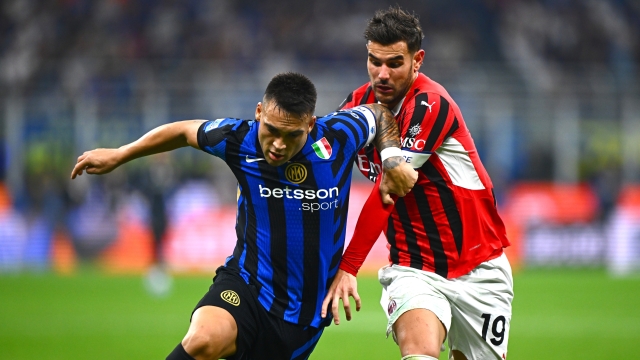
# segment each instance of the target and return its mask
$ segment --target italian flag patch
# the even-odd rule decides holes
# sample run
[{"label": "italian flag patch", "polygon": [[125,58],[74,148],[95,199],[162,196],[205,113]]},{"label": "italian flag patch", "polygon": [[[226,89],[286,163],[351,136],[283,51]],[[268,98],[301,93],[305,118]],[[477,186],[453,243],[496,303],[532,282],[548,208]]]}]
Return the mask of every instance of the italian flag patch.
[{"label": "italian flag patch", "polygon": [[324,136],[323,138],[316,142],[312,144],[312,148],[313,148],[317,156],[322,159],[329,159],[332,153],[332,149],[329,143]]}]

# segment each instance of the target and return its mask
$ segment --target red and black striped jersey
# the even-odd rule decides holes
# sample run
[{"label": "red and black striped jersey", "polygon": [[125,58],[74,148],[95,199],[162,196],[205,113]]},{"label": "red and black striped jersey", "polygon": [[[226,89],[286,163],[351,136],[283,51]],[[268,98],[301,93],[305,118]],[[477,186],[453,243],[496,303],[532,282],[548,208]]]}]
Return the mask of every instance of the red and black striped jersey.
[{"label": "red and black striped jersey", "polygon": [[[391,263],[436,273],[447,278],[455,278],[464,275],[481,263],[502,254],[503,248],[509,245],[504,225],[497,211],[492,182],[480,160],[470,133],[457,105],[443,87],[423,74],[419,74],[406,96],[394,111],[401,135],[403,157],[419,172],[418,181],[410,193],[404,197],[397,199],[395,205],[386,212],[381,206],[365,206],[358,221],[367,221],[370,227],[376,218],[383,222],[390,252],[389,259]],[[342,260],[340,268],[355,275],[383,227],[366,240],[357,230]],[[379,154],[370,145],[359,152],[356,163],[360,171],[374,182],[380,173],[381,165]],[[341,109],[376,102],[372,86],[368,83],[357,89],[342,103]]]}]

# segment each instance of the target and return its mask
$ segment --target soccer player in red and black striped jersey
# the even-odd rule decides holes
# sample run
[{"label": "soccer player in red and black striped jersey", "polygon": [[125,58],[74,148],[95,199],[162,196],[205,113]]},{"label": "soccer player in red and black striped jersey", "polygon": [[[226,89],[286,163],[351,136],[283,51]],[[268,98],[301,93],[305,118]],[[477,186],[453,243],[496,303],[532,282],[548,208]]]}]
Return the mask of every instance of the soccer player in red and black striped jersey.
[{"label": "soccer player in red and black striped jersey", "polygon": [[[379,279],[384,288],[381,303],[389,318],[387,334],[392,332],[400,348],[403,359],[436,359],[447,336],[453,359],[505,359],[513,293],[511,269],[502,249],[509,245],[504,225],[497,211],[492,182],[479,157],[472,138],[459,108],[443,86],[419,72],[425,53],[420,47],[423,35],[418,18],[397,7],[375,14],[365,31],[368,54],[367,67],[370,81],[350,94],[339,108],[347,108],[363,104],[382,103],[392,110],[400,129],[403,157],[419,174],[417,184],[407,196],[397,199],[394,206],[385,206],[375,191],[364,206],[352,240],[343,256],[339,272],[324,303],[323,315],[331,299],[335,323],[339,323],[338,300],[342,298],[348,321],[351,316],[348,296],[353,296],[359,309],[360,299],[357,293],[355,276],[381,231],[385,232],[388,242],[390,265],[380,270]],[[371,146],[360,151],[356,162],[361,172],[373,182],[380,176],[380,154]]]}]

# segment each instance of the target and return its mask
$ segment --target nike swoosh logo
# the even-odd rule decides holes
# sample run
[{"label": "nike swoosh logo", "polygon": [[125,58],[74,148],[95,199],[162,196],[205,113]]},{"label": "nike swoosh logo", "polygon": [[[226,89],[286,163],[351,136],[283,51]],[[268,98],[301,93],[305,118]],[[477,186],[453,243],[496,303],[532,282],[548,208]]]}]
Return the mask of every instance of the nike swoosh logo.
[{"label": "nike swoosh logo", "polygon": [[250,158],[247,154],[246,159],[246,161],[247,163],[251,163],[263,160],[266,160],[263,158]]}]

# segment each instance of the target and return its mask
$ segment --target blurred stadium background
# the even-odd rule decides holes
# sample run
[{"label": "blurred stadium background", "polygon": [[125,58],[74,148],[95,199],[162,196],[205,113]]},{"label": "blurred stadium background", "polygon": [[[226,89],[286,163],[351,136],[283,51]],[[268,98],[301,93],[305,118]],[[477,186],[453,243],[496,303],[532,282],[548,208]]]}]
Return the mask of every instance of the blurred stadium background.
[{"label": "blurred stadium background", "polygon": [[[483,160],[495,184],[499,207],[513,244],[508,253],[516,271],[516,294],[510,351],[516,359],[606,358],[621,347],[640,350],[640,308],[625,300],[640,295],[640,4],[635,0],[569,0],[387,1],[373,0],[276,1],[64,0],[1,0],[0,5],[0,309],[0,358],[85,358],[56,352],[54,343],[93,352],[105,337],[85,340],[98,321],[80,310],[94,308],[115,324],[110,335],[141,327],[134,343],[153,350],[139,353],[137,346],[107,347],[105,358],[155,358],[165,356],[186,331],[189,311],[206,289],[208,278],[234,247],[235,180],[220,160],[190,149],[134,161],[104,177],[83,176],[71,182],[68,177],[78,155],[94,147],[114,147],[134,140],[157,125],[181,119],[230,117],[251,118],[268,80],[279,72],[292,70],[307,74],[319,88],[318,116],[333,111],[350,91],[367,81],[363,29],[374,11],[396,3],[419,15],[425,34],[426,59],[422,71],[446,87],[461,108]],[[353,332],[374,357],[384,352],[397,356],[395,346],[378,335],[370,341],[371,321]],[[341,358],[330,350],[345,346],[342,330],[328,329],[315,358]],[[355,173],[349,233],[371,185]],[[377,284],[364,276],[370,311],[361,316],[380,324]],[[380,240],[366,264],[369,274],[386,261],[384,242]],[[30,332],[41,321],[72,330]],[[154,349],[159,329],[172,327]],[[138,301],[141,305],[123,307],[114,304]],[[61,318],[72,319],[66,327],[58,324]],[[138,316],[143,308],[156,316]],[[143,284],[160,297],[148,296]],[[385,350],[370,347],[380,341]],[[42,342],[42,348],[25,345]]]}]

